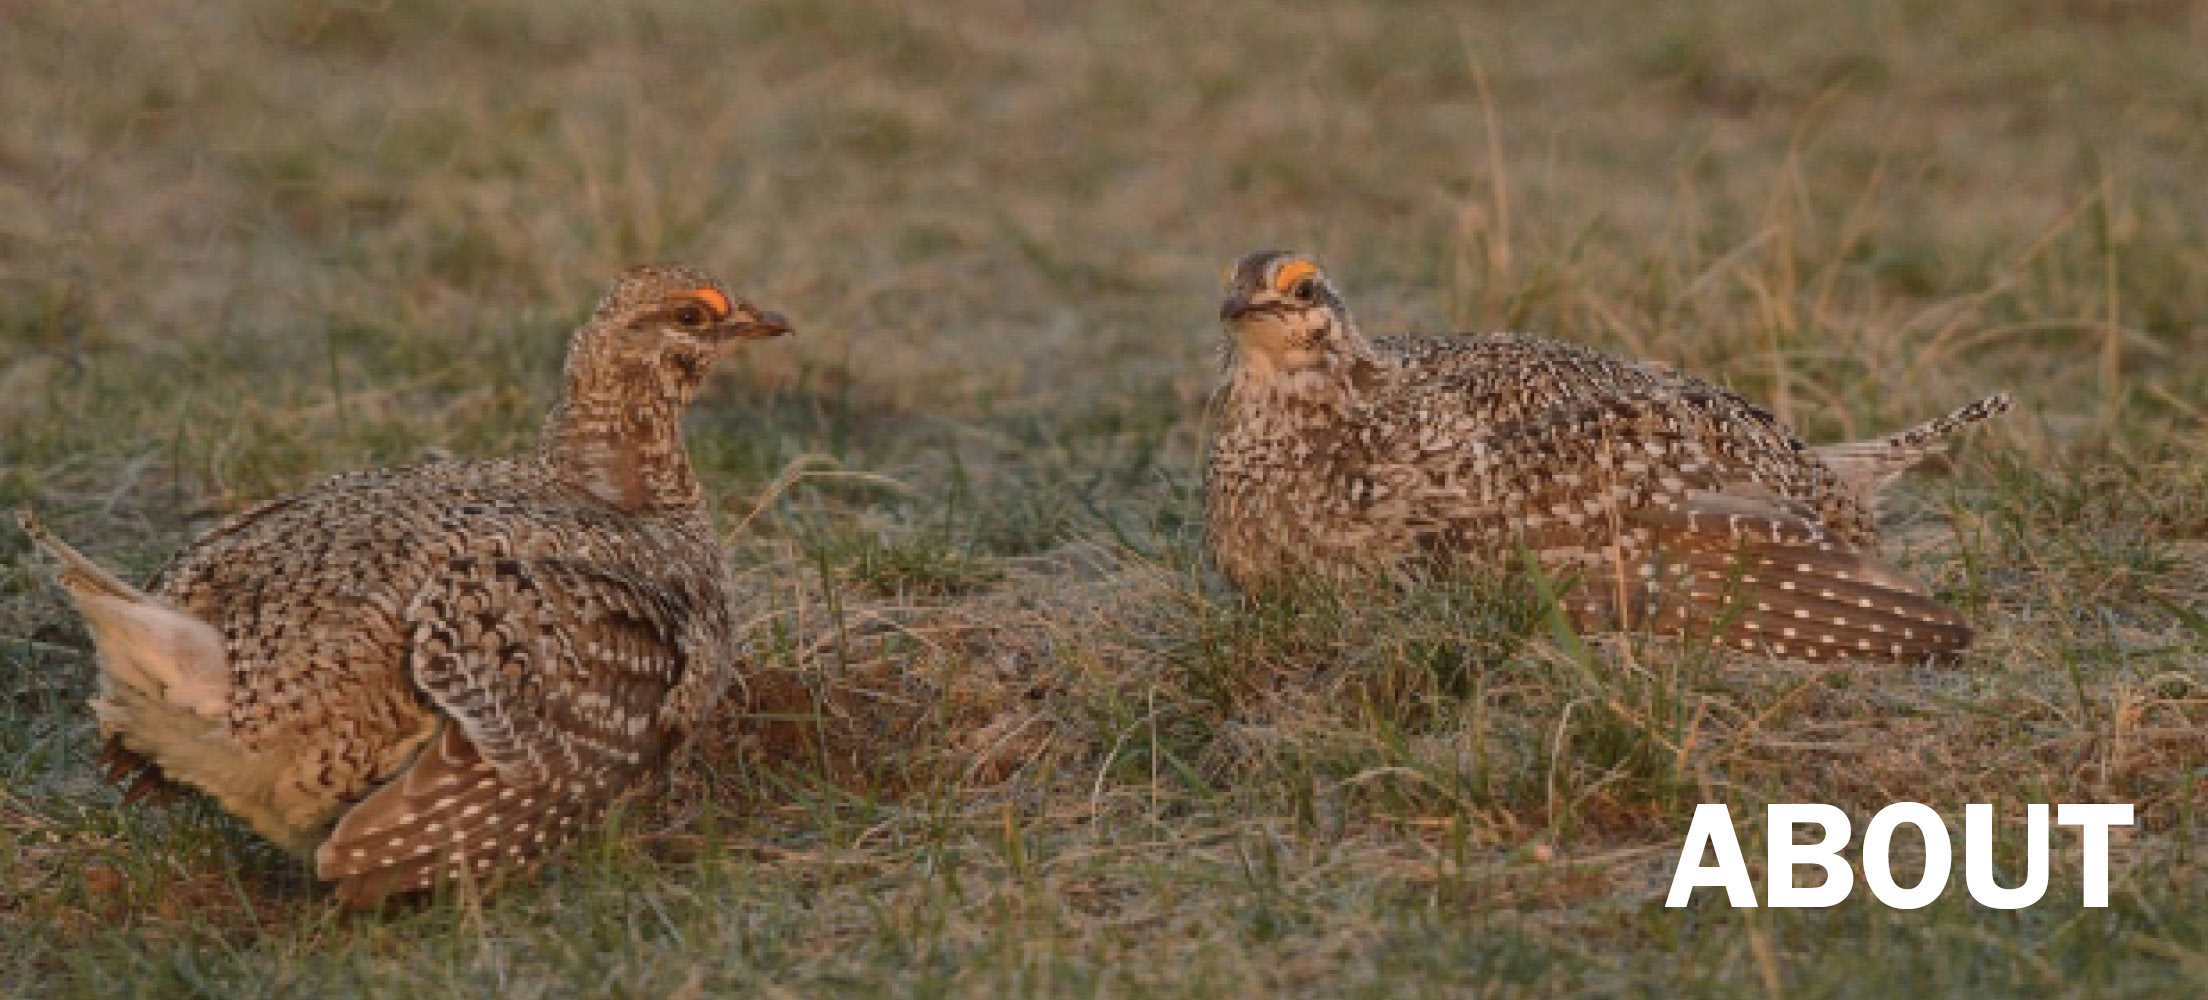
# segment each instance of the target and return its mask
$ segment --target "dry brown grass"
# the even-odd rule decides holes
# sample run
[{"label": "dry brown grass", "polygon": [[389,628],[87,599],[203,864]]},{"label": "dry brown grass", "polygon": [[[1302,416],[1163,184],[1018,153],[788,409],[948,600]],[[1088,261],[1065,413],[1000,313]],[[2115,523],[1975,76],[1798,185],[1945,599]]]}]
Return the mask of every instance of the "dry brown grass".
[{"label": "dry brown grass", "polygon": [[[287,862],[203,806],[122,809],[92,780],[84,639],[11,534],[0,551],[0,992],[188,994],[1394,995],[1455,993],[2167,994],[2208,971],[2198,774],[2208,762],[2208,403],[2207,7],[2186,1],[1498,6],[1411,3],[1170,5],[669,3],[647,5],[248,2],[221,8],[0,1],[0,507],[30,502],[100,557],[141,572],[214,518],[339,468],[522,446],[550,397],[563,332],[617,267],[647,257],[699,261],[800,322],[796,341],[750,351],[694,420],[693,444],[758,616],[749,700],[678,774],[539,886],[371,921],[341,919]],[[1953,670],[1819,669],[1632,641],[1586,645],[1551,632],[1521,593],[1470,583],[1240,607],[1194,565],[1200,401],[1214,378],[1213,281],[1232,255],[1269,244],[1320,251],[1373,329],[1529,328],[1659,359],[1729,381],[1822,440],[1882,431],[1999,387],[2025,403],[1890,512],[1902,557],[1982,625],[1981,648]],[[2119,840],[2117,906],[2080,914],[2068,862],[2041,907],[2004,916],[1951,897],[1930,910],[1770,914],[1656,906],[1694,802],[1833,801],[1861,817],[1888,803],[2135,801],[2141,824]]]}]

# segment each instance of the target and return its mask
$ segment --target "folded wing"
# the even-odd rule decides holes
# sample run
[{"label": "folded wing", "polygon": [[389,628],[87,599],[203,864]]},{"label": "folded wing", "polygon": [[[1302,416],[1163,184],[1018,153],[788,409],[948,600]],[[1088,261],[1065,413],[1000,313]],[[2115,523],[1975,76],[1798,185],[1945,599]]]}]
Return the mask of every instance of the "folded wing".
[{"label": "folded wing", "polygon": [[411,677],[445,717],[441,733],[403,774],[346,812],[316,855],[320,876],[337,882],[340,895],[359,904],[453,880],[486,880],[529,866],[595,824],[606,808],[669,752],[676,737],[660,711],[690,662],[686,604],[668,593],[582,560],[459,558],[412,602]]},{"label": "folded wing", "polygon": [[1545,571],[1568,584],[1564,605],[1587,628],[1644,627],[1668,633],[1712,634],[1728,644],[1810,659],[1842,657],[1911,660],[1948,655],[1968,645],[1971,632],[1954,613],[1827,519],[1825,509],[1809,500],[1829,494],[1830,474],[1802,449],[1774,446],[1760,413],[1735,413],[1737,396],[1688,388],[1675,392],[1631,393],[1559,406],[1526,419],[1459,434],[1428,434],[1427,441],[1468,441],[1445,457],[1420,451],[1415,442],[1395,444],[1393,481],[1423,492],[1422,546],[1432,555],[1526,552]]}]

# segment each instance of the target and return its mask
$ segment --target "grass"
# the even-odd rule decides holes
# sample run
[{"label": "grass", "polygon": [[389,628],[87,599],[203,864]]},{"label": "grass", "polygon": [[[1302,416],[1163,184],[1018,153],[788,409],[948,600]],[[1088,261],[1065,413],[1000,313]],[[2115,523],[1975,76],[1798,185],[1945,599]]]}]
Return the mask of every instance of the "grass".
[{"label": "grass", "polygon": [[[2172,996],[2208,980],[2201,776],[2208,765],[2208,187],[2208,73],[2198,56],[2208,11],[2183,0],[1467,5],[1455,4],[656,4],[30,3],[0,6],[0,507],[30,503],[93,554],[138,575],[224,514],[342,468],[523,447],[553,392],[564,333],[615,269],[643,258],[696,260],[799,322],[798,338],[749,351],[694,415],[691,440],[753,613],[750,694],[657,791],[530,885],[374,918],[342,914],[288,861],[203,803],[125,807],[94,778],[87,641],[14,532],[0,533],[0,994],[55,996],[1423,996]],[[1202,399],[1215,375],[1214,276],[1238,252],[1276,244],[1320,251],[1371,329],[1528,328],[1682,365],[1768,402],[1815,441],[1874,434],[2003,387],[2024,403],[1886,512],[1897,555],[1982,627],[1982,645],[1952,669],[1820,668],[1648,642],[1586,643],[1551,631],[1525,593],[1469,582],[1242,607],[1205,576],[1196,556]],[[1964,803],[1998,804],[2004,877],[2020,874],[2024,802],[2132,801],[2140,823],[2117,834],[2111,906],[2079,909],[2075,835],[2058,829],[2048,900],[2018,913],[1979,908],[1955,882],[1930,909],[1729,910],[1707,889],[1684,911],[1660,905],[1694,803],[1834,802],[1857,820],[1901,799],[1932,803],[1958,833]]]}]

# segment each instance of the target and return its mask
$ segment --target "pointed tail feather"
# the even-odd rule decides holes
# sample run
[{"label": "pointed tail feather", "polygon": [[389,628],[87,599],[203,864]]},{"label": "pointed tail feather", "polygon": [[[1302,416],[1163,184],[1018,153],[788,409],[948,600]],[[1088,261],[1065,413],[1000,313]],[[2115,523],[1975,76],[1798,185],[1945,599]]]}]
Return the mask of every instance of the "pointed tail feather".
[{"label": "pointed tail feather", "polygon": [[2006,391],[1981,398],[1941,416],[1881,439],[1890,449],[1901,450],[1936,448],[1943,447],[1945,439],[1970,426],[2007,412],[2013,407],[2013,398]]},{"label": "pointed tail feather", "polygon": [[[53,534],[29,509],[17,511],[18,525],[37,547],[60,566],[56,579],[87,614],[87,624],[94,629],[96,643],[100,638],[100,623],[90,618],[90,609],[104,606],[150,604],[153,599],[103,568]],[[110,733],[104,741],[98,763],[106,780],[123,788],[125,804],[150,798],[156,801],[171,801],[184,787],[169,779],[151,758],[127,747],[121,735]]]},{"label": "pointed tail feather", "polygon": [[71,596],[98,650],[103,694],[94,700],[96,710],[107,699],[109,681],[146,692],[158,702],[180,707],[204,719],[219,720],[227,715],[230,679],[224,638],[212,625],[121,580],[55,536],[29,511],[18,511],[18,523],[35,544],[60,566],[56,579]]},{"label": "pointed tail feather", "polygon": [[18,525],[37,547],[61,566],[57,577],[62,586],[76,596],[95,596],[127,601],[144,601],[148,599],[145,594],[101,567],[56,536],[29,509],[21,509],[17,511]]},{"label": "pointed tail feather", "polygon": [[2013,398],[2006,392],[1983,397],[1944,415],[1882,438],[1817,446],[1810,450],[1866,503],[1874,505],[1880,494],[1904,472],[1926,460],[1946,454],[1947,440],[1960,431],[2008,411],[2013,405]]}]

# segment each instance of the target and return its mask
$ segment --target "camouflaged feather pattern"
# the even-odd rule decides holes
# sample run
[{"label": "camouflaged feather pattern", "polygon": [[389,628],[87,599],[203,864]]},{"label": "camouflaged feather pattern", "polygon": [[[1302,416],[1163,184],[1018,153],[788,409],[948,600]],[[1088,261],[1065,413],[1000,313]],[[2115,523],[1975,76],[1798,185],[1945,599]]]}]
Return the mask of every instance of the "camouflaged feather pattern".
[{"label": "camouflaged feather pattern", "polygon": [[681,438],[680,417],[716,354],[732,340],[787,331],[780,318],[738,302],[707,275],[687,267],[651,266],[626,271],[571,343],[564,399],[547,420],[539,449],[524,456],[345,474],[238,515],[182,550],[149,587],[151,601],[214,626],[228,660],[227,717],[182,748],[160,725],[119,728],[110,720],[145,717],[147,699],[109,683],[97,701],[115,775],[144,782],[159,774],[206,790],[277,843],[314,858],[319,875],[357,903],[454,879],[484,881],[530,865],[594,822],[611,801],[657,767],[738,676],[739,644],[726,569]]},{"label": "camouflaged feather pattern", "polygon": [[[1422,566],[1514,567],[1524,555],[1569,588],[1563,602],[1586,629],[1648,626],[1665,632],[1722,632],[1727,643],[1793,657],[1910,659],[1951,654],[1968,644],[1971,632],[1958,616],[1878,559],[1870,488],[1848,478],[1761,407],[1691,376],[1535,336],[1503,335],[1365,340],[1332,290],[1301,257],[1273,252],[1246,256],[1231,273],[1225,316],[1238,332],[1212,411],[1214,434],[1206,464],[1206,546],[1219,570],[1240,588],[1256,591],[1288,575],[1396,573]],[[1898,458],[2008,405],[1996,396],[1904,435],[1885,440],[1881,454]]]}]

